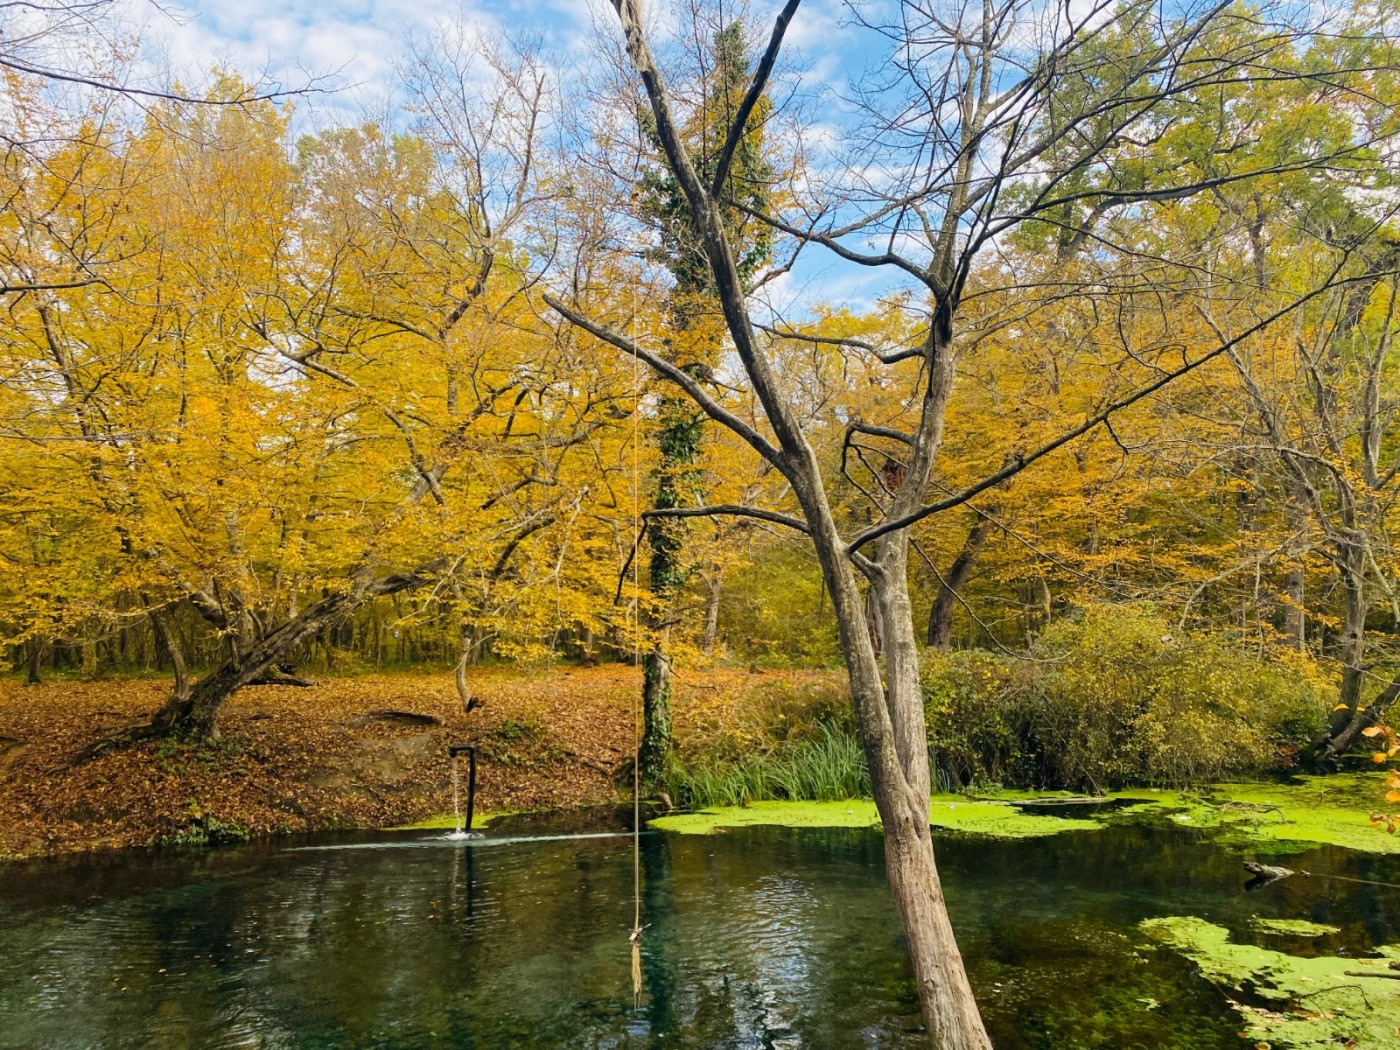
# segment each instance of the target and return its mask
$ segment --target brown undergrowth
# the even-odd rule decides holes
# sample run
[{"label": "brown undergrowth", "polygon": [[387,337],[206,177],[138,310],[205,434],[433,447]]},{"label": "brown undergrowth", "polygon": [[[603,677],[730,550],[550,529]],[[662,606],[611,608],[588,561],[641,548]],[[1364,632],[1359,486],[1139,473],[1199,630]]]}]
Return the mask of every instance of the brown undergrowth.
[{"label": "brown undergrowth", "polygon": [[[611,774],[631,751],[631,705],[641,677],[628,667],[606,666],[535,672],[486,670],[474,673],[472,685],[485,704],[469,715],[462,712],[448,674],[399,673],[324,681],[310,689],[272,686],[245,689],[233,698],[221,722],[222,739],[203,744],[145,741],[72,766],[66,764],[85,747],[147,717],[163,700],[168,684],[158,680],[60,681],[28,688],[15,680],[0,682],[0,857],[12,858],[153,844],[195,843],[353,827],[382,827],[416,820],[451,809],[450,771],[445,746],[452,741],[476,742],[481,749],[478,809],[530,809],[605,804],[617,797]],[[677,682],[677,722],[714,707],[716,700],[831,680],[830,673],[715,670],[684,674]],[[437,722],[376,716],[385,710],[429,716]]]}]

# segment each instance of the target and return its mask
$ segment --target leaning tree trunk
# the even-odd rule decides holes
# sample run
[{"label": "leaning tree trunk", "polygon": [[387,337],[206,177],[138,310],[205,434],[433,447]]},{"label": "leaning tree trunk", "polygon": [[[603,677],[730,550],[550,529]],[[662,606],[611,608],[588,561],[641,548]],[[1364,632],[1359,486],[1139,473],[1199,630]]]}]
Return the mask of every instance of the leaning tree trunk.
[{"label": "leaning tree trunk", "polygon": [[239,689],[263,678],[297,646],[314,637],[340,609],[335,607],[319,615],[315,611],[335,604],[333,599],[324,599],[259,641],[242,645],[218,667],[196,683],[182,697],[177,689],[152,720],[152,728],[156,735],[198,739],[219,737],[218,718],[227,700]]},{"label": "leaning tree trunk", "polygon": [[314,638],[329,624],[347,614],[373,597],[394,594],[420,584],[428,570],[377,578],[362,574],[347,591],[327,596],[310,605],[267,635],[242,647],[221,665],[194,685],[184,697],[174,694],[154,717],[150,728],[156,735],[195,738],[212,738],[218,736],[218,717],[228,699],[239,689],[263,678],[296,647]]},{"label": "leaning tree trunk", "polygon": [[968,533],[963,544],[948,571],[939,581],[939,587],[930,611],[926,643],[933,648],[946,649],[951,647],[953,616],[962,591],[970,575],[977,556],[990,531],[986,517],[978,515]]},{"label": "leaning tree trunk", "polygon": [[907,531],[891,534],[881,542],[880,578],[871,586],[882,634],[887,684],[883,682],[863,601],[842,543],[820,497],[802,499],[831,596],[876,806],[884,828],[887,875],[906,936],[916,987],[932,1046],[940,1050],[987,1050],[991,1048],[949,919],[934,856],[929,818],[931,780],[918,665],[918,649],[907,580]]}]

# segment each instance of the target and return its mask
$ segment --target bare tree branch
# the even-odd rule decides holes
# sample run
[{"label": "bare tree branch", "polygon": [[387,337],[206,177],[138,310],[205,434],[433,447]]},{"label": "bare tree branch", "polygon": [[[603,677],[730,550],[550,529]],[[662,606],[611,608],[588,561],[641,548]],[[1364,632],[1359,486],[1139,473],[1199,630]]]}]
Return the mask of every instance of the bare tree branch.
[{"label": "bare tree branch", "polygon": [[802,0],[788,0],[776,19],[769,43],[756,68],[749,87],[739,107],[718,158],[710,190],[712,196],[719,197],[726,182],[735,151],[745,135],[748,121],[769,80],[775,62],[780,51],[787,28]]},{"label": "bare tree branch", "polygon": [[723,407],[702,388],[697,380],[669,361],[644,349],[618,333],[595,322],[546,291],[543,299],[554,310],[576,326],[642,362],[659,374],[682,388],[710,418],[728,428],[781,470],[784,459],[783,454],[747,423]]}]

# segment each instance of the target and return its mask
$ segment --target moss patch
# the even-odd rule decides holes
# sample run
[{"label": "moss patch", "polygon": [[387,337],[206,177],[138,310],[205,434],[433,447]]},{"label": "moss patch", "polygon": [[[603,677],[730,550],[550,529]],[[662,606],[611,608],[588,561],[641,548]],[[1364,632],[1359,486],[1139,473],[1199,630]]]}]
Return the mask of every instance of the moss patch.
[{"label": "moss patch", "polygon": [[[1400,853],[1400,836],[1390,835],[1369,825],[1369,814],[1381,804],[1384,780],[1373,774],[1348,774],[1323,777],[1305,777],[1288,784],[1218,784],[1196,793],[1156,792],[1153,808],[1169,811],[1167,818],[1180,825],[1211,830],[1219,841],[1264,853],[1296,853],[1318,845],[1333,845],[1372,853]],[[1145,792],[1128,792],[1135,797],[1145,796]]]},{"label": "moss patch", "polygon": [[[391,831],[446,830],[456,830],[458,818],[452,812],[431,817],[409,824],[395,826],[385,829]],[[493,820],[519,812],[514,810],[503,809],[474,813],[473,818],[473,830],[485,827]]]},{"label": "moss patch", "polygon": [[746,807],[719,807],[691,813],[671,814],[648,821],[649,826],[660,830],[688,834],[706,834],[725,828],[759,825],[798,827],[867,827],[879,825],[879,820],[874,803],[868,800],[850,800],[841,802],[800,802],[766,801],[755,802]]},{"label": "moss patch", "polygon": [[953,796],[936,796],[931,803],[930,820],[934,827],[1005,838],[1026,838],[1079,830],[1095,830],[1103,825],[1098,820],[1076,817],[1027,813],[1006,802],[974,800]]},{"label": "moss patch", "polygon": [[[871,827],[880,824],[874,802],[866,800],[851,800],[842,802],[756,802],[746,807],[723,807],[687,814],[674,814],[652,820],[649,825],[660,830],[690,834],[707,834],[723,828],[759,825],[775,825],[793,827]],[[1002,838],[1033,837],[1074,830],[1090,830],[1100,827],[1098,821],[1025,814],[1006,802],[973,800],[958,796],[941,795],[933,798],[929,820],[934,827]]]},{"label": "moss patch", "polygon": [[1309,937],[1313,938],[1334,935],[1340,933],[1340,927],[1299,919],[1255,918],[1250,925],[1260,933],[1299,937]]},{"label": "moss patch", "polygon": [[1400,982],[1383,975],[1394,975],[1387,958],[1369,959],[1326,957],[1302,958],[1251,945],[1231,943],[1227,929],[1194,917],[1172,917],[1144,921],[1141,926],[1150,937],[1182,953],[1197,964],[1205,978],[1221,987],[1244,1021],[1244,1036],[1258,1045],[1310,1050],[1346,1046],[1376,1050],[1400,1049]]}]

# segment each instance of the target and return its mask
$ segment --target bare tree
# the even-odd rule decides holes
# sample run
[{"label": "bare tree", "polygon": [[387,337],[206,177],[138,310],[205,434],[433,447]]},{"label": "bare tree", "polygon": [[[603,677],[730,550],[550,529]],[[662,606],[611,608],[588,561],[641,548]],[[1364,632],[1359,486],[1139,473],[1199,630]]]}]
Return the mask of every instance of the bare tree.
[{"label": "bare tree", "polygon": [[[738,364],[762,416],[750,424],[692,376],[590,317],[587,308],[552,295],[548,301],[563,317],[646,364],[685,392],[711,419],[735,432],[789,481],[799,515],[711,507],[783,522],[811,537],[831,596],[855,710],[885,833],[887,871],[908,940],[918,992],[932,1043],[942,1050],[981,1050],[989,1044],[948,919],[928,826],[930,776],[916,637],[908,583],[909,525],[984,491],[1290,312],[1296,302],[1115,400],[1089,419],[953,497],[925,504],[955,374],[961,311],[980,258],[1030,220],[1068,229],[1067,254],[1099,238],[1103,219],[1122,209],[1182,198],[1268,171],[1325,164],[1314,153],[1282,156],[1260,169],[1221,175],[1207,171],[1154,171],[1139,164],[1143,139],[1183,114],[1174,106],[1210,87],[1298,72],[1294,60],[1302,29],[1225,5],[1189,6],[1170,19],[1150,3],[1077,7],[1009,0],[972,5],[897,4],[886,22],[863,18],[864,28],[889,44],[887,60],[858,100],[862,122],[847,133],[851,149],[812,179],[815,191],[806,214],[762,217],[799,246],[820,245],[851,264],[887,270],[915,284],[927,298],[928,314],[917,345],[873,351],[890,367],[890,384],[916,405],[914,429],[883,435],[899,453],[873,524],[852,536],[844,533],[827,492],[821,465],[752,317],[723,220],[727,160],[768,80],[801,0],[784,3],[711,178],[703,178],[680,130],[682,123],[637,0],[612,0],[664,156],[700,236]],[[883,669],[865,622],[861,578],[867,583],[883,637]]]},{"label": "bare tree", "polygon": [[131,9],[113,0],[5,0],[0,3],[0,70],[22,78],[32,78],[48,87],[69,87],[121,98],[144,105],[160,101],[175,101],[216,106],[233,106],[321,93],[329,88],[325,77],[308,77],[302,85],[286,88],[266,82],[241,85],[239,91],[221,96],[201,96],[139,79],[131,55],[141,31],[132,14],[141,9],[173,21],[173,9],[153,0]]},{"label": "bare tree", "polygon": [[1327,732],[1310,757],[1319,766],[1328,767],[1357,743],[1361,733],[1381,719],[1400,694],[1400,673],[1373,692],[1364,687],[1381,661],[1367,628],[1370,613],[1380,603],[1397,604],[1396,561],[1391,526],[1400,488],[1400,459],[1384,440],[1394,429],[1399,404],[1394,381],[1397,291],[1400,255],[1396,245],[1382,241],[1357,250],[1358,280],[1324,299],[1309,322],[1298,326],[1292,339],[1278,341],[1251,354],[1238,349],[1229,355],[1241,379],[1247,416],[1239,440],[1244,449],[1258,457],[1295,516],[1295,504],[1310,518],[1322,541],[1309,548],[1330,563],[1340,587],[1342,619],[1333,648],[1341,667],[1338,698]]}]

